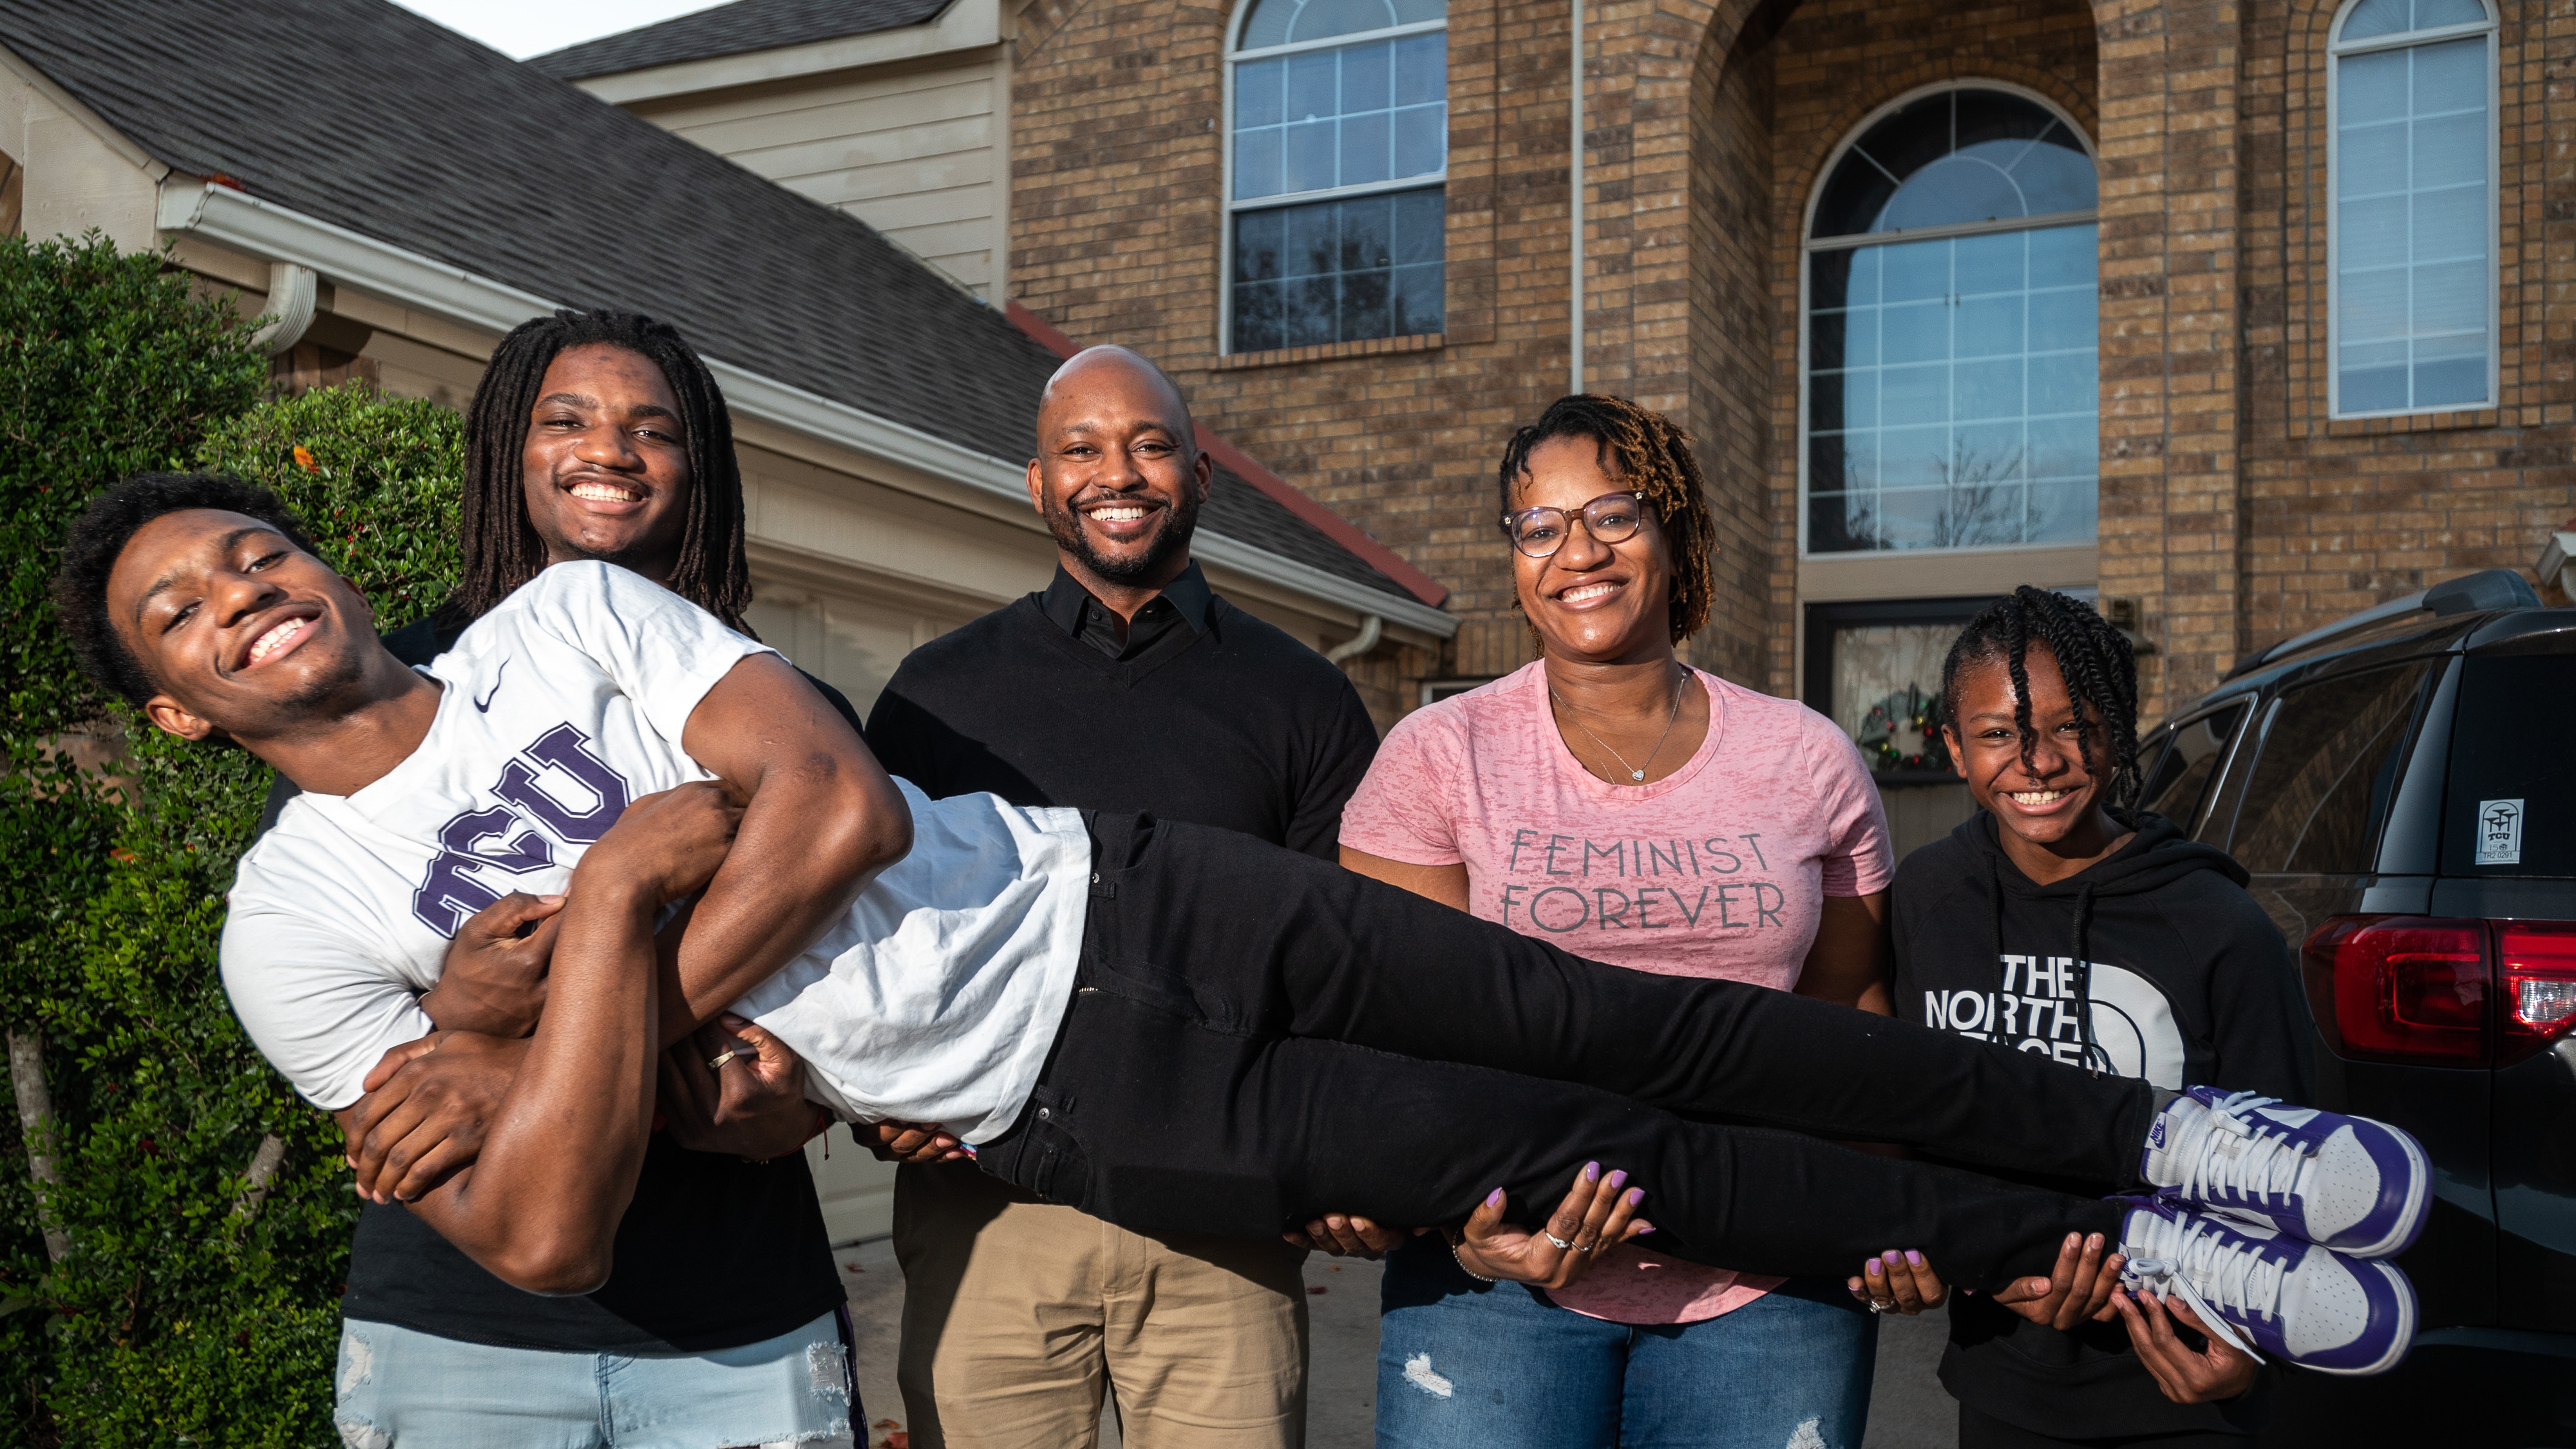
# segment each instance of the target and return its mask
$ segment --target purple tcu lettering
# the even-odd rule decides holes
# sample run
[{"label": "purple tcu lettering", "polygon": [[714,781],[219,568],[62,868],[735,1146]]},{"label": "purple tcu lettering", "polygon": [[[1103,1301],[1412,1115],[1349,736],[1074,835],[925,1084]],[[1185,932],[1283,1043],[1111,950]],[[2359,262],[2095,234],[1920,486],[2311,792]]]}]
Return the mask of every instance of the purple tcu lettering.
[{"label": "purple tcu lettering", "polygon": [[594,796],[597,803],[585,811],[570,811],[538,784],[538,775],[517,760],[508,763],[493,793],[517,806],[566,842],[584,844],[601,840],[629,803],[626,781],[588,749],[588,737],[569,723],[554,727],[522,753],[573,778]]},{"label": "purple tcu lettering", "polygon": [[[473,867],[493,866],[519,875],[556,864],[553,846],[507,806],[494,806],[457,814],[440,829],[440,851],[413,900],[414,915],[441,935],[452,938],[466,919],[498,902],[501,894],[469,872]],[[631,801],[625,779],[588,749],[589,737],[568,723],[550,730],[522,754],[573,778],[597,800],[588,810],[572,811],[538,785],[538,773],[516,759],[507,764],[493,793],[516,806],[568,844],[589,844],[601,839]]]}]

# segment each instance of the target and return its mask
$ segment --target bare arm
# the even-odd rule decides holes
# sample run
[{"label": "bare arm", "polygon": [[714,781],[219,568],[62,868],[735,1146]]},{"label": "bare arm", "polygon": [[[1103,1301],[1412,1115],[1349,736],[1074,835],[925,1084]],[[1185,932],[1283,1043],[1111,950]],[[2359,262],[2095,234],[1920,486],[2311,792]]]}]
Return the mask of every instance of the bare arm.
[{"label": "bare arm", "polygon": [[[410,1205],[444,1236],[501,1279],[533,1293],[572,1294],[592,1291],[609,1277],[615,1228],[632,1195],[653,1116],[659,986],[653,924],[661,906],[703,884],[722,858],[738,816],[718,785],[689,785],[635,801],[573,872],[555,943],[545,1010],[492,1120],[476,1164]],[[349,1133],[367,1103],[334,1114]]]},{"label": "bare arm", "polygon": [[731,853],[698,900],[664,986],[658,1044],[674,1045],[802,952],[848,908],[872,876],[909,852],[912,837],[909,811],[890,778],[839,714],[780,657],[760,654],[739,661],[691,713],[681,741],[686,752],[747,802]]},{"label": "bare arm", "polygon": [[1395,886],[1463,911],[1469,908],[1469,879],[1465,864],[1421,866],[1384,858],[1343,846],[1339,851],[1341,865],[1348,870]]},{"label": "bare arm", "polygon": [[1892,978],[1893,957],[1888,928],[1889,895],[1883,891],[1863,897],[1825,897],[1817,935],[1806,957],[1795,993],[1882,1015],[1893,1015]]}]

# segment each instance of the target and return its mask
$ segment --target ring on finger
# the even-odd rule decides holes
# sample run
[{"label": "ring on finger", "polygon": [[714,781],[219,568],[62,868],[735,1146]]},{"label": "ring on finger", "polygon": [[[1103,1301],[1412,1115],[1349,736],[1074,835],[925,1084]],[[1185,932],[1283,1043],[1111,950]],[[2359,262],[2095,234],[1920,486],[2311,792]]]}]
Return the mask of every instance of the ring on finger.
[{"label": "ring on finger", "polygon": [[727,1050],[708,1060],[708,1069],[717,1071],[736,1060],[751,1054],[741,1047],[734,1047]]},{"label": "ring on finger", "polygon": [[1893,1310],[1894,1304],[1870,1298],[1867,1302],[1868,1309],[1874,1314],[1884,1314]]},{"label": "ring on finger", "polygon": [[1574,1242],[1559,1238],[1549,1231],[1542,1229],[1541,1235],[1559,1251],[1575,1250],[1576,1246]]}]

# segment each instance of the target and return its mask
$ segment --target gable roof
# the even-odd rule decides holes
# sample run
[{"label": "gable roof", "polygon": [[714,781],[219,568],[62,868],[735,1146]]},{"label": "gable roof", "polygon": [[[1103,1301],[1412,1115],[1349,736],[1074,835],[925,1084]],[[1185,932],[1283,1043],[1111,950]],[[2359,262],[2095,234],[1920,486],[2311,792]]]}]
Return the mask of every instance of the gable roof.
[{"label": "gable roof", "polygon": [[570,46],[529,59],[525,64],[560,79],[574,80],[644,68],[780,48],[927,23],[944,11],[951,0],[735,0],[709,9]]},{"label": "gable roof", "polygon": [[[249,196],[561,305],[643,311],[674,323],[705,356],[1016,467],[1029,455],[1037,400],[1058,359],[1005,318],[860,222],[385,0],[265,0],[235,7],[194,0],[0,0],[0,40],[154,158],[183,174],[234,178]],[[1445,591],[1383,554],[1409,581],[1400,583],[1240,478],[1219,485],[1201,526],[1383,594],[1435,603]]]}]

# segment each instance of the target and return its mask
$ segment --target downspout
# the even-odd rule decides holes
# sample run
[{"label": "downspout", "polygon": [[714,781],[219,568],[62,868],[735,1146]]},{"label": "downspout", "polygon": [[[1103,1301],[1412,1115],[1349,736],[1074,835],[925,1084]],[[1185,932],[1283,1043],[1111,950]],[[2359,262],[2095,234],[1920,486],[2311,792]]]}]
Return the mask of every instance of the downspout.
[{"label": "downspout", "polygon": [[1584,93],[1585,27],[1584,0],[1572,0],[1570,63],[1571,120],[1570,213],[1570,271],[1569,394],[1585,392],[1585,338],[1584,211],[1585,131]]},{"label": "downspout", "polygon": [[1360,632],[1350,640],[1325,652],[1327,660],[1336,665],[1365,654],[1376,646],[1382,637],[1383,618],[1371,613],[1364,618]]},{"label": "downspout", "polygon": [[285,262],[274,262],[270,269],[270,285],[265,312],[267,319],[252,338],[271,357],[286,352],[296,344],[309,329],[317,312],[318,276],[314,269]]}]

